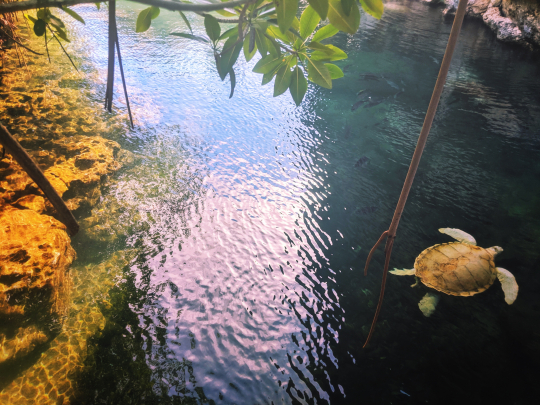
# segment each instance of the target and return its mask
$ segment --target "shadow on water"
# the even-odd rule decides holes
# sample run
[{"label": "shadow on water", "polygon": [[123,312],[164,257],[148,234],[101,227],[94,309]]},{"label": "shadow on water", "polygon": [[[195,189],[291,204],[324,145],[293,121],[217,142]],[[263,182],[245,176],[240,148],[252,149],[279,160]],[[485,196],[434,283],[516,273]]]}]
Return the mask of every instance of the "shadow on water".
[{"label": "shadow on water", "polygon": [[[492,33],[476,21],[466,21],[430,138],[398,233],[391,266],[410,269],[421,250],[449,239],[436,231],[441,227],[457,227],[473,234],[483,248],[500,244],[505,250],[496,264],[513,272],[520,285],[520,296],[512,307],[506,305],[498,282],[486,292],[469,298],[443,296],[434,316],[425,319],[417,307],[426,287],[410,289],[411,279],[389,277],[385,303],[371,347],[362,350],[378,296],[382,255],[376,255],[367,279],[361,273],[369,248],[389,224],[424,116],[450,29],[437,10],[412,1],[404,7],[389,8],[380,22],[365,16],[357,36],[335,36],[350,58],[340,63],[346,75],[329,91],[311,86],[304,105],[296,109],[288,96],[272,99],[270,86],[260,87],[250,64],[240,64],[235,97],[227,101],[229,84],[218,81],[207,48],[167,35],[184,29],[176,15],[164,11],[145,35],[135,35],[132,25],[142,6],[120,3],[118,21],[137,130],[113,137],[136,154],[133,163],[113,178],[75,243],[81,263],[96,262],[118,250],[131,249],[136,253],[101,309],[107,320],[105,329],[89,342],[89,355],[78,381],[76,403],[218,403],[229,404],[326,403],[339,404],[496,403],[529,404],[539,395],[537,384],[540,351],[539,306],[540,176],[540,74],[537,61],[520,50],[496,42]],[[86,61],[103,74],[106,64],[106,20],[85,18],[98,44]],[[98,234],[94,224],[107,224],[114,236]],[[102,16],[86,5],[79,9],[84,16]],[[369,94],[366,102],[351,111],[361,94]],[[103,83],[96,79],[95,97],[103,92]],[[202,21],[194,18],[194,29],[201,30]]]}]

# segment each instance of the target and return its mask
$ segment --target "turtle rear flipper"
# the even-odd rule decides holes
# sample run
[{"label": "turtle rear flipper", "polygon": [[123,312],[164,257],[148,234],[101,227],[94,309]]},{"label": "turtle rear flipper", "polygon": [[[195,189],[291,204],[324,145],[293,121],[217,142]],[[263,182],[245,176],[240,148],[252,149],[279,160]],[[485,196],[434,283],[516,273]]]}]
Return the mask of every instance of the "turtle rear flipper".
[{"label": "turtle rear flipper", "polygon": [[507,270],[503,268],[497,267],[496,269],[497,273],[497,277],[501,283],[502,288],[505,295],[505,299],[506,303],[510,305],[514,302],[517,297],[518,291],[519,288],[514,276]]},{"label": "turtle rear flipper", "polygon": [[428,292],[421,300],[418,305],[424,316],[428,317],[435,311],[437,303],[438,303],[440,299],[440,295],[430,292]]},{"label": "turtle rear flipper", "polygon": [[412,269],[404,269],[400,270],[395,268],[394,270],[390,270],[389,272],[395,275],[403,276],[406,275],[415,275],[416,270],[414,268]]},{"label": "turtle rear flipper", "polygon": [[452,237],[460,242],[475,245],[477,244],[475,238],[471,235],[461,230],[453,228],[441,228],[440,227],[439,232],[446,234]]}]

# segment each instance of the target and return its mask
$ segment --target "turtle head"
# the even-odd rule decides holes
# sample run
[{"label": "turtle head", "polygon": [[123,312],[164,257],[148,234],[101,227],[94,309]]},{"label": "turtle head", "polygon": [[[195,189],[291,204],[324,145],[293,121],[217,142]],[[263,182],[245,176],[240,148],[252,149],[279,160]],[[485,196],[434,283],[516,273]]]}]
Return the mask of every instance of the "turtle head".
[{"label": "turtle head", "polygon": [[486,249],[494,258],[495,256],[503,251],[503,248],[502,248],[498,246],[496,246]]}]

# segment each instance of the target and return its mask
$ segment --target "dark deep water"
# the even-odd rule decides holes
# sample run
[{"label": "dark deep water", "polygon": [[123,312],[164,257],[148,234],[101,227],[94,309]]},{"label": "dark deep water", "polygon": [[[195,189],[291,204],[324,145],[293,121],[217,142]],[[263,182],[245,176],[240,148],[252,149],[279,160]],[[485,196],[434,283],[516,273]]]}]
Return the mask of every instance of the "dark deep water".
[{"label": "dark deep water", "polygon": [[[370,348],[361,349],[373,316],[380,284],[382,253],[376,254],[367,278],[361,274],[368,251],[389,224],[424,117],[452,23],[442,19],[440,10],[410,1],[407,9],[387,10],[380,22],[365,15],[355,37],[340,33],[333,42],[350,56],[339,64],[346,72],[330,91],[310,85],[305,102],[297,109],[288,94],[272,99],[273,85],[259,86],[261,77],[240,57],[235,96],[229,101],[229,83],[219,81],[209,48],[167,34],[186,30],[178,14],[163,11],[145,34],[134,33],[136,14],[146,6],[118,3],[119,33],[136,128],[108,135],[142,157],[115,176],[98,207],[107,213],[112,203],[125,208],[103,219],[126,229],[125,236],[112,243],[94,241],[83,232],[73,240],[81,263],[99,263],[119,250],[134,249],[134,258],[113,290],[104,333],[90,341],[92,355],[78,383],[80,403],[340,404],[452,404],[459,403],[530,404],[538,401],[540,366],[540,60],[533,53],[497,42],[493,33],[477,20],[466,20],[433,127],[396,239],[391,267],[410,268],[423,248],[451,240],[436,230],[441,227],[460,228],[473,235],[481,247],[503,246],[496,264],[513,272],[521,289],[516,303],[508,307],[498,281],[485,292],[470,298],[443,296],[433,317],[424,318],[417,305],[427,287],[411,288],[412,278],[389,276],[385,301]],[[77,6],[88,25],[73,25],[74,49],[87,72],[94,72],[89,102],[101,103],[105,88],[107,13],[92,6]],[[361,89],[384,101],[376,106],[349,111]],[[126,114],[119,81],[115,93],[115,114]],[[195,31],[203,32],[202,19],[189,16]],[[362,79],[368,72],[380,76],[378,81]],[[368,163],[355,168],[356,162],[365,156]]]}]

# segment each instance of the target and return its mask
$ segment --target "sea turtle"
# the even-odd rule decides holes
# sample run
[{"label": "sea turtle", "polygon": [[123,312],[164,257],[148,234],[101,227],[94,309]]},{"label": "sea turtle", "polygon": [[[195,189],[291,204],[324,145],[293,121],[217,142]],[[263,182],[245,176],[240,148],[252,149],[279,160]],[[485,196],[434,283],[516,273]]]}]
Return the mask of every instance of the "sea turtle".
[{"label": "sea turtle", "polygon": [[[448,228],[441,228],[439,231],[452,237],[458,241],[434,245],[424,250],[415,260],[414,269],[406,270],[400,270],[394,269],[391,273],[397,275],[415,275],[416,281],[413,287],[417,285],[419,280],[427,286],[446,294],[460,296],[470,296],[484,291],[490,287],[496,278],[500,280],[506,301],[510,305],[515,301],[518,291],[518,286],[514,277],[508,270],[495,266],[494,257],[504,249],[497,246],[486,249],[476,246],[476,240],[470,235],[458,229]],[[428,317],[432,314],[439,299],[437,294],[429,292],[420,301],[419,306],[424,315]]]}]

